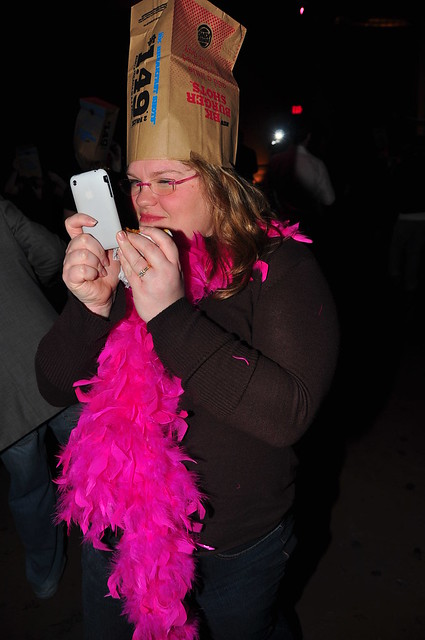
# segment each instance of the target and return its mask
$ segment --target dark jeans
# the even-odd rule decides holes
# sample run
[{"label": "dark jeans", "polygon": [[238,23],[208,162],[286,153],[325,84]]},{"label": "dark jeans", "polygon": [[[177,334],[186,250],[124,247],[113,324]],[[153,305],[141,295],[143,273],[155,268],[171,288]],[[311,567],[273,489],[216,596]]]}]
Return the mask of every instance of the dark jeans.
[{"label": "dark jeans", "polygon": [[56,502],[56,488],[52,481],[46,446],[46,432],[49,425],[61,445],[66,442],[72,429],[79,419],[79,404],[64,410],[8,448],[0,453],[0,457],[10,476],[10,482],[8,498],[10,508],[19,537],[25,549],[26,577],[36,592],[48,592],[58,581],[63,570],[64,560],[64,535],[63,526],[55,526],[54,521]]},{"label": "dark jeans", "polygon": [[216,555],[202,556],[199,560],[198,571],[201,578],[201,583],[195,594],[203,619],[201,630],[201,640],[293,640],[294,637],[278,600],[287,561],[296,544],[293,532],[293,516],[290,515],[270,533],[251,544]]},{"label": "dark jeans", "polygon": [[[287,561],[295,545],[293,530],[293,519],[292,514],[272,531],[262,538],[248,545],[216,555],[205,555],[197,557],[197,573],[201,579],[195,590],[193,608],[201,611],[201,640],[294,640],[294,636],[279,604],[279,593]],[[122,615],[120,601],[106,596],[107,590],[108,567],[111,557],[111,553],[95,550],[90,544],[84,544],[82,557],[83,569],[83,600],[84,640],[132,640],[133,629]]]}]

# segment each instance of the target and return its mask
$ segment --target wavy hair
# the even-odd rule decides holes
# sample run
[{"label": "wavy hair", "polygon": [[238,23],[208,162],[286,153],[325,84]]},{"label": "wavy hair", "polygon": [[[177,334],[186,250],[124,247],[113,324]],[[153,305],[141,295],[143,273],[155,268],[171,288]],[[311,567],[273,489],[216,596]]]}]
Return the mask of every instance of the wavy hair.
[{"label": "wavy hair", "polygon": [[192,153],[188,165],[198,173],[202,181],[205,196],[209,202],[212,220],[212,234],[204,240],[212,262],[212,275],[219,270],[228,275],[228,286],[215,292],[214,297],[221,299],[229,298],[244,287],[251,276],[253,265],[265,251],[270,242],[267,232],[271,220],[277,219],[265,196],[260,190],[237,174],[234,169],[210,164],[197,154]]}]

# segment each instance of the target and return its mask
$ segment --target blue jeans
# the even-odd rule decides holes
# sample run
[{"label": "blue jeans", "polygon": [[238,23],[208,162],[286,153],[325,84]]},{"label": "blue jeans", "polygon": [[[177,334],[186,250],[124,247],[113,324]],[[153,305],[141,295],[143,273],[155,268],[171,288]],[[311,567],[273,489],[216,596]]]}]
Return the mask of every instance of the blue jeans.
[{"label": "blue jeans", "polygon": [[[239,548],[216,555],[197,556],[197,572],[202,581],[194,590],[191,607],[202,616],[200,640],[294,640],[295,636],[285,618],[279,597],[287,561],[296,544],[293,529],[293,516],[289,515],[279,526],[259,540]],[[122,614],[120,601],[104,595],[108,592],[106,584],[112,554],[94,549],[90,544],[84,544],[82,552],[83,586],[83,615],[85,640],[132,640],[133,629]]]},{"label": "blue jeans", "polygon": [[0,453],[0,458],[8,471],[10,478],[8,501],[18,535],[25,549],[25,563],[26,577],[36,593],[49,593],[55,586],[59,580],[64,567],[64,531],[62,526],[55,526],[53,521],[56,504],[56,490],[52,481],[45,439],[48,426],[52,429],[55,436],[62,445],[66,442],[72,429],[78,421],[79,405],[75,405],[64,410],[17,442]]},{"label": "blue jeans", "polygon": [[89,543],[84,543],[82,547],[82,600],[84,640],[132,640],[134,629],[123,614],[120,600],[104,596],[108,593],[107,582],[110,572],[110,564],[113,553],[97,550]]},{"label": "blue jeans", "polygon": [[196,590],[195,597],[202,614],[201,640],[294,640],[294,635],[284,614],[283,605],[279,599],[287,562],[296,545],[293,514],[289,514],[273,531],[253,543],[216,555],[200,556],[198,564],[198,573],[200,577],[200,583]]}]

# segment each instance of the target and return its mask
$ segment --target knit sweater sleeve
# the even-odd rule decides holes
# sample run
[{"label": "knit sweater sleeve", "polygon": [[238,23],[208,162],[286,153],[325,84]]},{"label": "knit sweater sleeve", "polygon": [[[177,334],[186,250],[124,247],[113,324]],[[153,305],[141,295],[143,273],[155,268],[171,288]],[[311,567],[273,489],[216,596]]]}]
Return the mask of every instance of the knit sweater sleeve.
[{"label": "knit sweater sleeve", "polygon": [[126,307],[124,286],[119,285],[114,303],[109,318],[105,318],[91,312],[71,294],[60,316],[47,334],[41,339],[36,353],[35,362],[37,381],[41,395],[53,406],[66,406],[77,403],[77,399],[73,385],[79,379],[92,377],[97,372],[97,358],[104,345],[111,330],[124,316]]},{"label": "knit sweater sleeve", "polygon": [[[271,258],[266,279],[263,283],[258,271],[248,286],[250,291],[227,301],[216,301],[217,313],[213,319],[214,303],[207,305],[205,312],[192,307],[186,299],[182,298],[150,321],[148,328],[151,332],[158,355],[170,371],[181,378],[187,401],[195,413],[198,407],[229,426],[246,432],[273,446],[286,446],[295,443],[310,425],[330,385],[336,364],[339,340],[339,326],[332,296],[325,280],[312,255],[291,241]],[[245,324],[249,324],[250,337],[246,339]]]}]

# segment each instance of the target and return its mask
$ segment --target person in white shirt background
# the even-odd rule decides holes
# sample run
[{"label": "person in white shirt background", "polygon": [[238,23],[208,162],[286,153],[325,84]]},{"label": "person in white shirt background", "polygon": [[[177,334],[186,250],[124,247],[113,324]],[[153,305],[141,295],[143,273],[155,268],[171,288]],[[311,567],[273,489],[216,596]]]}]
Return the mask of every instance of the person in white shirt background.
[{"label": "person in white shirt background", "polygon": [[323,159],[312,153],[310,149],[312,138],[312,124],[308,115],[300,114],[292,117],[284,137],[281,142],[275,145],[271,156],[266,179],[266,189],[269,199],[282,220],[300,220],[300,228],[314,240],[318,238],[321,223],[326,212],[335,202],[336,198],[335,191],[328,169]]}]

